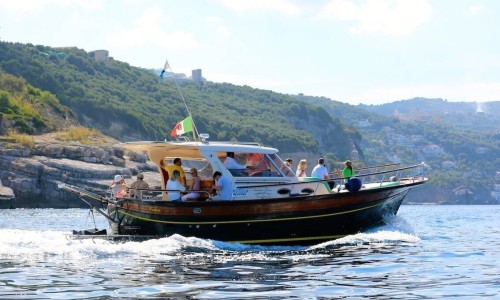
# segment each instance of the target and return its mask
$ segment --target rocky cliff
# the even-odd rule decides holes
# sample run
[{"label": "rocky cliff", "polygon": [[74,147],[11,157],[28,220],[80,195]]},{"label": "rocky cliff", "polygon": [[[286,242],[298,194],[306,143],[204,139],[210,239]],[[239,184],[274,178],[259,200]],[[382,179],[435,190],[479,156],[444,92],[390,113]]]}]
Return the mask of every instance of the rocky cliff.
[{"label": "rocky cliff", "polygon": [[5,140],[0,142],[0,179],[4,187],[12,189],[15,195],[16,207],[31,208],[60,208],[85,207],[84,203],[75,195],[58,188],[58,184],[63,183],[75,185],[84,189],[105,196],[115,174],[122,174],[130,185],[133,176],[141,172],[145,174],[145,180],[152,186],[160,186],[156,166],[149,162],[146,154],[134,152],[125,152],[121,149],[110,145],[89,146],[76,143],[65,143],[52,140],[37,140],[33,148],[23,147]]}]

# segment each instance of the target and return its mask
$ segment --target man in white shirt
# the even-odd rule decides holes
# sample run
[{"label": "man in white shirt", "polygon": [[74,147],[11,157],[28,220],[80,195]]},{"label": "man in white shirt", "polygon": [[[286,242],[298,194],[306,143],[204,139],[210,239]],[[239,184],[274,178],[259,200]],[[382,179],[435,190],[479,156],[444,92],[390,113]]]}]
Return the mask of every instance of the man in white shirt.
[{"label": "man in white shirt", "polygon": [[[328,180],[329,178],[329,174],[327,169],[325,165],[325,162],[323,158],[321,158],[318,160],[318,164],[313,168],[311,175],[311,177],[313,177],[317,178],[321,180]],[[336,185],[334,185],[334,181],[331,181],[327,182],[330,187],[331,188],[332,188]]]},{"label": "man in white shirt", "polygon": [[224,166],[228,169],[236,169],[240,170],[242,169],[246,169],[246,166],[238,163],[234,158],[234,152],[227,152],[227,156],[225,160],[224,161]]},{"label": "man in white shirt", "polygon": [[328,171],[325,165],[324,159],[322,158],[321,157],[318,161],[318,163],[313,169],[311,175],[311,177],[313,177],[317,178],[321,180],[325,180],[329,179],[329,176]]},{"label": "man in white shirt", "polygon": [[218,194],[214,199],[219,200],[232,200],[232,184],[231,179],[225,176],[223,176],[221,172],[217,171],[213,174],[213,178],[216,182],[216,185],[212,188],[216,190],[217,190]]}]

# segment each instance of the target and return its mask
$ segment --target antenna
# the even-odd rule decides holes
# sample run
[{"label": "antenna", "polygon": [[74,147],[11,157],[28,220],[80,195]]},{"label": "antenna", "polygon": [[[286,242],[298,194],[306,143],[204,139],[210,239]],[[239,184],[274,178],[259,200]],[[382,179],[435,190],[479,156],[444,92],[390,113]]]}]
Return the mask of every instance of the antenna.
[{"label": "antenna", "polygon": [[169,64],[167,58],[166,61],[160,77],[163,78],[163,73],[169,68],[174,74],[172,77],[175,84],[180,94],[186,109],[188,113],[188,116],[192,116],[191,117],[193,128],[193,138],[195,141],[199,139],[197,138],[199,135],[195,124],[194,119],[190,110],[188,106],[180,88],[175,78],[175,73]]}]

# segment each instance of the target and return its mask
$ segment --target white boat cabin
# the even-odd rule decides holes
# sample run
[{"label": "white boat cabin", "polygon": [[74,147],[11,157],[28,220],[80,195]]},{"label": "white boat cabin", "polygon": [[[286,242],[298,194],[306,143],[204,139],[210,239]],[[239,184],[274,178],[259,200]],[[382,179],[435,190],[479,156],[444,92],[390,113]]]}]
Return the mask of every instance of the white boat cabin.
[{"label": "white boat cabin", "polygon": [[[189,170],[193,167],[197,169],[201,180],[201,189],[206,191],[207,198],[215,183],[212,176],[217,170],[232,181],[232,200],[268,199],[289,197],[295,195],[327,194],[332,192],[326,182],[314,181],[304,181],[295,176],[295,171],[290,169],[278,155],[278,149],[261,146],[255,143],[219,142],[198,141],[192,142],[186,142],[137,142],[121,144],[125,149],[137,151],[146,151],[151,161],[157,165],[162,178],[162,189],[165,189],[169,174],[161,167],[161,160],[165,165],[172,164],[175,158],[180,158],[186,178],[188,187],[191,179]],[[217,201],[217,196],[212,198]],[[232,160],[230,164],[228,160]]]}]

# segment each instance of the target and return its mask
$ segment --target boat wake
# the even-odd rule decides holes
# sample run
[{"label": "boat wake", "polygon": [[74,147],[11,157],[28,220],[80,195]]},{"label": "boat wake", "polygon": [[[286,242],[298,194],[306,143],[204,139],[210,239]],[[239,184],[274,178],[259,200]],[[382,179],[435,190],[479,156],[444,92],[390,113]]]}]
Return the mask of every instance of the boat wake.
[{"label": "boat wake", "polygon": [[90,258],[102,258],[132,256],[151,257],[164,259],[177,258],[181,255],[229,254],[236,253],[243,257],[245,253],[265,253],[269,255],[289,252],[300,253],[323,252],[342,247],[353,247],[386,244],[417,243],[421,240],[403,218],[397,216],[393,216],[385,220],[387,224],[364,232],[309,247],[303,246],[270,246],[248,245],[209,240],[192,237],[185,237],[178,235],[157,239],[153,239],[139,242],[133,241],[114,242],[105,239],[95,238],[80,240],[71,238],[69,232],[57,231],[48,231],[12,229],[0,229],[0,258],[5,259],[13,258],[32,259],[69,258],[73,259]]}]

